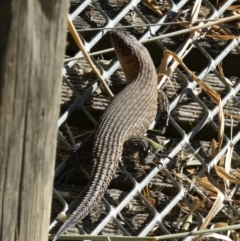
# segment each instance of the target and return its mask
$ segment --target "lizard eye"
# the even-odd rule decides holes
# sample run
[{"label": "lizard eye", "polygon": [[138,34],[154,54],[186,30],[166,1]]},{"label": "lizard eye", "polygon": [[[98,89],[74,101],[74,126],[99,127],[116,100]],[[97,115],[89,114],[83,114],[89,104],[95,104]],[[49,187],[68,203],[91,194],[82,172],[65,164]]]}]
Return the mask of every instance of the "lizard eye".
[{"label": "lizard eye", "polygon": [[118,45],[121,47],[125,46],[124,41],[121,39],[118,40]]}]

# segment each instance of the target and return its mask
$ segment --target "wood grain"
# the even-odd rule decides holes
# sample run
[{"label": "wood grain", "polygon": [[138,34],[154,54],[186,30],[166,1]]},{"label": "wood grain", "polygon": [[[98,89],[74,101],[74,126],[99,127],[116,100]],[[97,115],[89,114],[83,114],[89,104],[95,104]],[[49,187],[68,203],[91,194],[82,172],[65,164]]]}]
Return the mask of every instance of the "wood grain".
[{"label": "wood grain", "polygon": [[65,40],[67,21],[68,1],[64,0],[27,0],[21,1],[8,0],[0,2],[0,19],[1,23],[0,28],[0,130],[0,159],[1,163],[0,174],[0,240],[17,240],[21,241],[34,240],[47,240],[48,228],[50,213],[57,130],[57,120],[59,113],[61,78],[61,69],[65,46]]}]

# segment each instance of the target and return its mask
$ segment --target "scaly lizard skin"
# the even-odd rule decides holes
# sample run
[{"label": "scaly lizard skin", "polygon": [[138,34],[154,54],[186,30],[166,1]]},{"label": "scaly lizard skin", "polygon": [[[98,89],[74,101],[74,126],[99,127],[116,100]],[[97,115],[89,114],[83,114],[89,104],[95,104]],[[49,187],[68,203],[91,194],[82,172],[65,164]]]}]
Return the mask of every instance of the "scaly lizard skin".
[{"label": "scaly lizard skin", "polygon": [[107,108],[100,121],[100,123],[95,135],[92,156],[94,163],[88,188],[87,194],[77,208],[59,230],[52,241],[54,241],[67,230],[85,217],[95,207],[99,204],[115,173],[122,155],[124,142],[130,139],[143,136],[146,131],[155,118],[157,111],[157,101],[158,97],[157,78],[155,67],[148,51],[142,44],[138,42],[136,38],[126,32],[114,31],[111,34],[111,41],[126,77],[127,87],[116,96]]}]

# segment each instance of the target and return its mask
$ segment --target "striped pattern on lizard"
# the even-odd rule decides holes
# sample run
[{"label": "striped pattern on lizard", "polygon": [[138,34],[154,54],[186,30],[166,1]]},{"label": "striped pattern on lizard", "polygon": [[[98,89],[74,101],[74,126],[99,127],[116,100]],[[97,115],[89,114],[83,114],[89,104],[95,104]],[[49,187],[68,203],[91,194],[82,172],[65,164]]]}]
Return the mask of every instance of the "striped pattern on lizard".
[{"label": "striped pattern on lizard", "polygon": [[[89,183],[87,193],[75,211],[71,215],[69,219],[64,223],[55,236],[53,240],[54,241],[71,227],[84,218],[93,208],[97,206],[109,185],[115,173],[122,155],[124,143],[128,140],[143,136],[146,131],[155,118],[157,113],[157,101],[158,97],[157,80],[157,74],[153,62],[147,49],[142,44],[138,42],[136,38],[127,32],[117,31],[111,32],[111,41],[126,77],[127,87],[119,93],[108,106],[100,121],[99,125],[96,131],[93,146],[92,157],[94,164]],[[166,96],[162,97],[167,100]],[[165,94],[161,92],[163,96]]]}]

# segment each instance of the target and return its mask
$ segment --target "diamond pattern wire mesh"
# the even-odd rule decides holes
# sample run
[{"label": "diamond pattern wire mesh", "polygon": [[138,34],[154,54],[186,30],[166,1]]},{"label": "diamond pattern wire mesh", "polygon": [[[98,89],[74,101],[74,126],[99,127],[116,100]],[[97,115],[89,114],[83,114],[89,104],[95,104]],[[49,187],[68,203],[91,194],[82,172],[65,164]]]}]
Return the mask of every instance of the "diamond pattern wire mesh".
[{"label": "diamond pattern wire mesh", "polygon": [[[132,189],[122,198],[116,197],[111,198],[118,200],[117,204],[112,205],[104,198],[102,207],[105,214],[91,230],[86,230],[78,225],[78,229],[82,233],[100,234],[108,233],[107,228],[115,225],[116,235],[131,235],[138,236],[172,234],[171,233],[183,232],[184,218],[190,212],[185,210],[192,210],[194,215],[189,215],[192,219],[187,230],[193,231],[200,227],[207,215],[206,210],[210,211],[211,205],[215,200],[208,200],[204,210],[194,208],[197,204],[189,197],[197,192],[199,196],[202,191],[196,191],[189,180],[177,178],[168,166],[172,164],[169,158],[162,158],[161,165],[150,168],[145,177],[139,181],[134,177],[121,165],[120,169],[124,178],[128,178],[133,185]],[[194,165],[198,166],[197,177],[206,176],[226,195],[223,188],[216,180],[213,170],[214,165],[226,152],[230,144],[236,145],[240,138],[240,131],[236,128],[230,141],[229,136],[224,135],[224,140],[220,155],[213,158],[205,159],[203,151],[209,149],[208,144],[201,143],[201,150],[197,152],[200,145],[195,143],[195,138],[207,125],[213,129],[213,136],[217,136],[218,124],[217,118],[219,109],[207,96],[200,98],[198,94],[201,90],[195,81],[191,80],[181,69],[177,68],[172,79],[173,85],[178,95],[173,94],[171,85],[166,85],[164,90],[168,91],[171,104],[170,109],[171,113],[170,120],[171,125],[181,137],[179,141],[173,144],[168,156],[175,161],[179,160],[187,163],[179,168],[179,173],[184,174],[189,156],[182,161],[181,156],[182,152],[194,157]],[[75,24],[76,28],[85,28],[93,26],[110,28],[120,25],[131,25],[134,18],[134,24],[164,23],[169,21],[174,13],[184,12],[190,1],[167,1],[169,8],[165,9],[162,17],[157,15],[153,18],[146,17],[147,8],[139,0],[123,1],[93,1],[87,0],[71,5],[71,18],[74,23],[77,18],[81,20],[82,26]],[[206,76],[210,76],[210,80],[206,80],[208,85],[221,93],[222,102],[225,112],[231,108],[233,115],[239,113],[239,94],[240,84],[239,80],[232,80],[232,86],[220,73],[217,67],[232,50],[240,55],[239,39],[228,40],[224,47],[214,56],[203,47],[202,40],[198,35],[191,41],[194,46],[209,63],[203,66],[197,76],[201,79],[206,79]],[[98,82],[91,81],[77,90],[75,84],[81,75],[88,74],[89,70],[84,68],[85,59],[70,61],[63,69],[63,85],[68,86],[74,97],[74,102],[60,118],[58,122],[59,132],[59,138],[68,148],[72,147],[60,130],[63,124],[77,108],[81,108],[91,122],[96,126],[96,122],[86,107],[87,102],[92,94],[100,88]],[[240,206],[232,202],[221,204],[217,211],[213,222],[232,220],[233,218],[240,219]],[[102,64],[100,60],[92,58],[95,64],[100,71],[104,79],[110,79],[119,72],[119,62],[116,60],[107,65]],[[202,1],[207,11],[207,18],[215,19],[220,17],[234,1],[226,1],[217,9],[208,1]],[[167,31],[169,27],[159,26],[142,27],[137,34],[142,31],[142,36],[138,39],[143,40]],[[92,38],[84,39],[85,49],[90,52],[109,30],[101,30],[93,33]],[[146,186],[151,186],[159,201],[159,205],[152,205],[151,200],[141,193]],[[178,121],[190,120],[196,123],[191,130],[184,130]],[[239,168],[239,152],[237,148],[233,152],[233,156],[236,161],[231,164],[233,169]],[[231,192],[227,195],[229,200],[235,195],[239,195],[239,185],[231,185]],[[63,211],[68,210],[68,204],[55,189],[53,192],[63,205]],[[239,127],[239,121],[235,119],[227,119],[225,126]],[[78,71],[84,69],[77,77],[70,80],[69,76],[74,68]],[[55,176],[59,176],[66,167],[66,162],[63,162],[56,171]],[[154,41],[162,51],[167,49],[165,41]],[[134,205],[141,206],[140,210],[143,214],[139,220],[138,213],[134,211]],[[157,190],[161,187],[169,189],[170,194],[166,195]],[[220,25],[229,35],[234,34],[225,24]],[[194,107],[195,113],[189,117],[189,102]],[[175,51],[177,54],[188,39],[186,38]],[[104,102],[95,109],[104,109],[109,101]],[[69,208],[73,208],[81,197],[80,194]],[[68,91],[62,93],[63,99],[68,97]],[[51,228],[57,224],[55,219],[51,224]],[[222,83],[215,87],[215,80]],[[177,108],[181,102],[181,113]],[[188,237],[183,240],[192,240],[193,237]],[[75,56],[82,56],[81,51]],[[198,64],[198,55],[195,64]],[[135,14],[133,18],[131,13]]]}]

